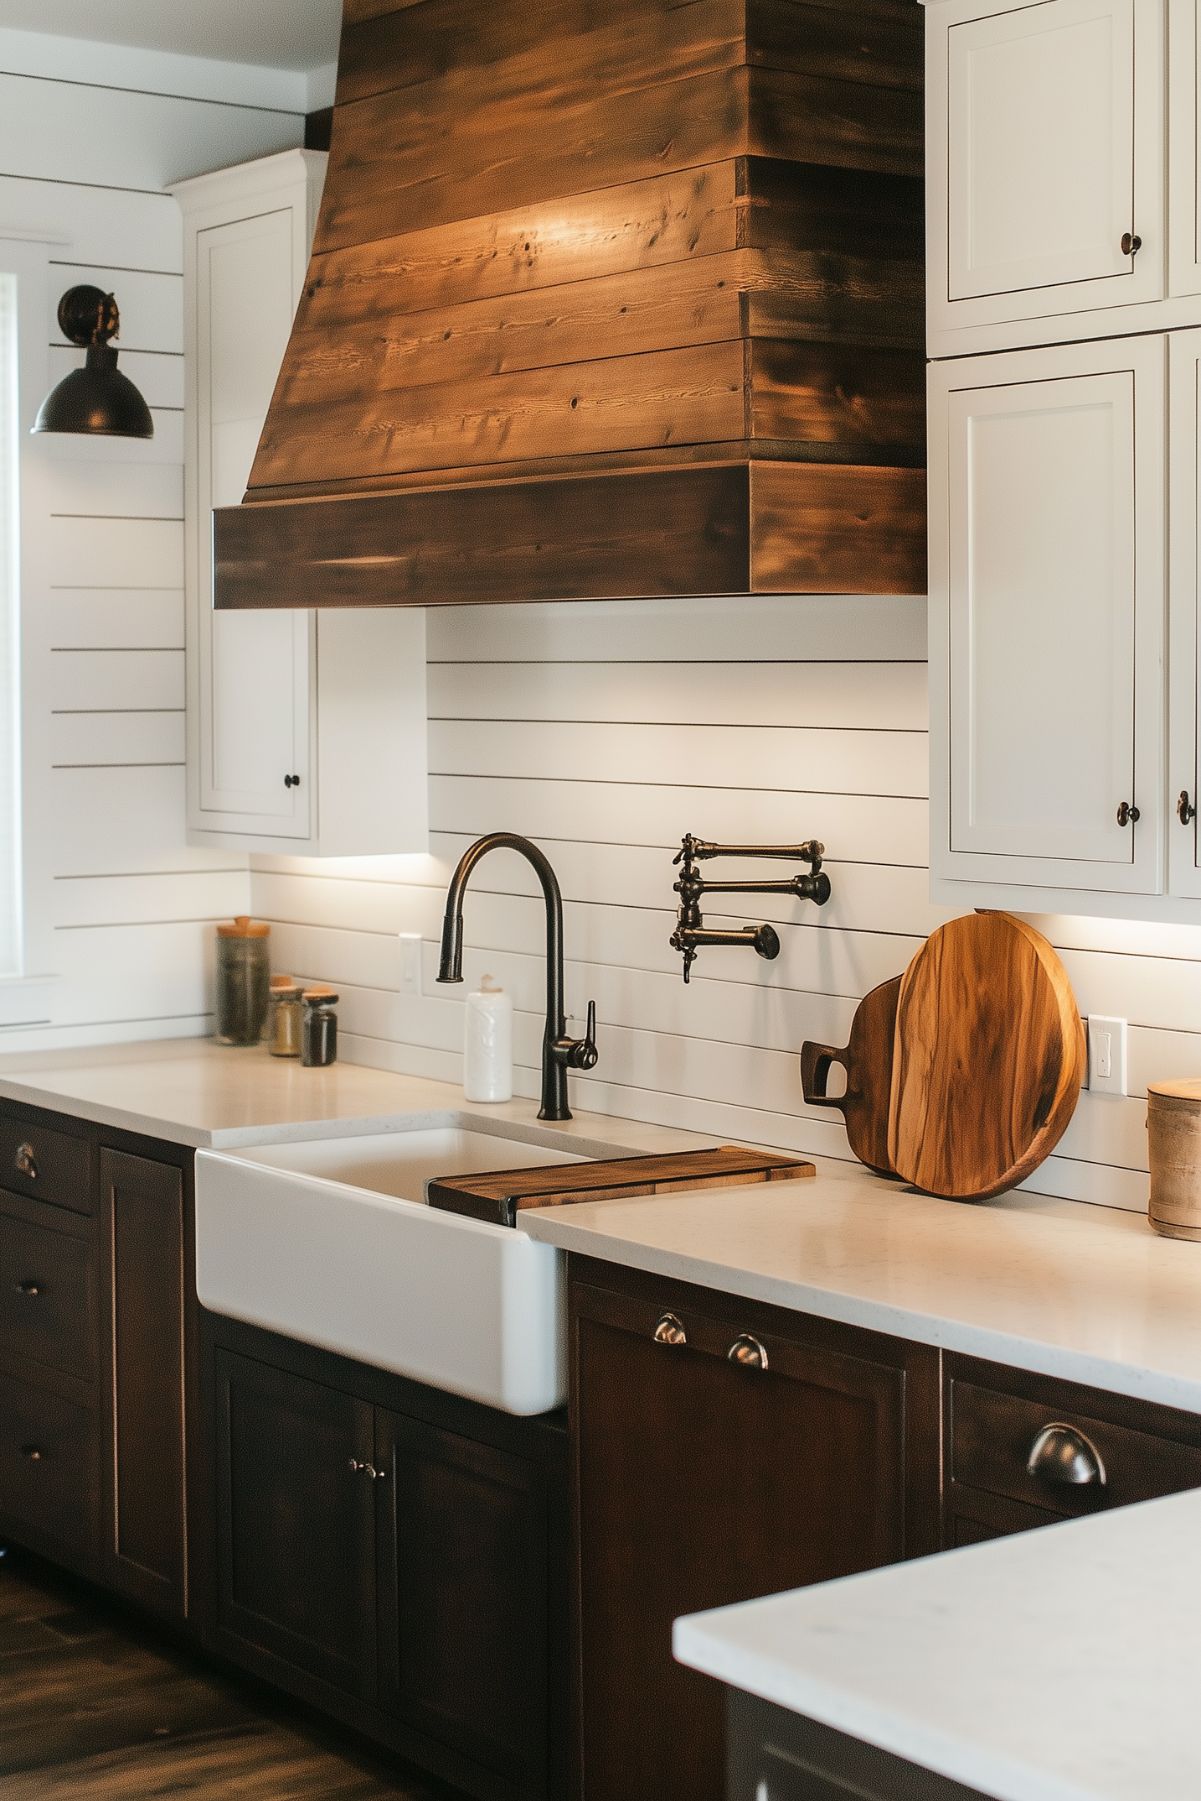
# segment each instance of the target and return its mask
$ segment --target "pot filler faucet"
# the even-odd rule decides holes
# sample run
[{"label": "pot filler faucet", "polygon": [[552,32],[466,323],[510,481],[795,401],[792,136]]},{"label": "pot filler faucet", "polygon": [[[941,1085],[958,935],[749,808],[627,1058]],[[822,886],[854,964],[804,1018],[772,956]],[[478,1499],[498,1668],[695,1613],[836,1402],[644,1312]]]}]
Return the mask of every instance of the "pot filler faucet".
[{"label": "pot filler faucet", "polygon": [[568,1102],[567,1070],[591,1070],[599,1061],[595,1040],[596,1002],[589,1001],[585,1038],[575,1039],[567,1037],[563,998],[564,981],[562,899],[556,876],[544,853],[531,841],[514,833],[498,832],[481,837],[464,853],[452,877],[447,893],[438,981],[448,983],[462,982],[462,902],[474,866],[490,851],[501,848],[514,850],[528,861],[541,882],[546,912],[546,1019],[542,1050],[542,1097],[538,1118],[558,1122],[573,1117]]}]

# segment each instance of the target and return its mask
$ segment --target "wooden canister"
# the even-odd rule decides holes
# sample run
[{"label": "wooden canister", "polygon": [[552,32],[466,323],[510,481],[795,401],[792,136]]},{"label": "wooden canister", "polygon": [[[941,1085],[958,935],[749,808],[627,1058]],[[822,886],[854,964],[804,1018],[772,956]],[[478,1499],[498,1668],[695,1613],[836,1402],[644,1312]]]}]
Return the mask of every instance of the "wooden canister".
[{"label": "wooden canister", "polygon": [[1156,1231],[1166,1236],[1201,1241],[1201,1079],[1186,1079],[1149,1084],[1147,1119],[1150,1176],[1149,1221]]}]

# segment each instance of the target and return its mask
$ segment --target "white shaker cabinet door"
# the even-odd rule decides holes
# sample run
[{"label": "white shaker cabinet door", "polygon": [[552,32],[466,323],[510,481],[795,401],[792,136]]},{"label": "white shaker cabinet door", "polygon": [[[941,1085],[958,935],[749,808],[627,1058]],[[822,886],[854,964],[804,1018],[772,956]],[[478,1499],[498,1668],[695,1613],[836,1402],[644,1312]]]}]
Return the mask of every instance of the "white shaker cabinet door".
[{"label": "white shaker cabinet door", "polygon": [[930,12],[928,115],[932,329],[1015,321],[1156,299],[1164,292],[1163,170],[1163,0],[1052,0],[1001,8],[961,2]]},{"label": "white shaker cabinet door", "polygon": [[[197,791],[193,797],[193,825],[230,832],[303,839],[309,836],[312,789],[310,751],[311,615],[285,610],[215,613],[208,592],[200,597],[198,626]],[[198,231],[196,248],[198,481],[198,516],[208,522],[211,508],[240,504],[289,334],[295,306],[296,233],[305,231],[304,216],[291,206]]]},{"label": "white shaker cabinet door", "polygon": [[1198,29],[1198,0],[1170,0],[1169,25],[1170,58],[1169,63],[1169,199],[1170,215],[1169,293],[1175,297],[1201,294],[1201,133],[1199,129],[1199,103],[1201,99],[1201,33]]},{"label": "white shaker cabinet door", "polygon": [[1198,627],[1201,598],[1201,330],[1172,333],[1169,352],[1170,586],[1170,712],[1168,790],[1169,885],[1173,895],[1201,896],[1201,838],[1196,811],[1201,784],[1201,632]]},{"label": "white shaker cabinet door", "polygon": [[976,901],[988,902],[987,885],[1154,894],[1162,888],[1163,526],[1165,345],[1162,336],[1021,352],[934,365],[931,372],[931,582],[932,866],[935,876],[974,884]]}]

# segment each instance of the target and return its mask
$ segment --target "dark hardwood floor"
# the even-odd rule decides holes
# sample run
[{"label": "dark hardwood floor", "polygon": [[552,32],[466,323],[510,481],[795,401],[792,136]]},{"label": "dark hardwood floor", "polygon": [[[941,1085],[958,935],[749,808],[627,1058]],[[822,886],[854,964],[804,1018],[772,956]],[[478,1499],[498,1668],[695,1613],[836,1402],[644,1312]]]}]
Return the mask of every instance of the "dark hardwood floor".
[{"label": "dark hardwood floor", "polygon": [[6,1801],[154,1801],[162,1797],[248,1801],[454,1801],[450,1791],[375,1762],[370,1755],[338,1742],[254,1688],[222,1678],[32,1559],[14,1551],[0,1558],[0,1793]]}]

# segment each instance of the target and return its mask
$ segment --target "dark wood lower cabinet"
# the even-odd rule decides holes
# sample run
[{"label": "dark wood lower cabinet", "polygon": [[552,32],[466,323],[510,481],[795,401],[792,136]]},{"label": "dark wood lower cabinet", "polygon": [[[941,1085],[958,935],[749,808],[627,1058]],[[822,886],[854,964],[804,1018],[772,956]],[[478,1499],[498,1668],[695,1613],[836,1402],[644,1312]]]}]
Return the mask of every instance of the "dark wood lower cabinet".
[{"label": "dark wood lower cabinet", "polygon": [[483,1801],[564,1801],[568,1735],[566,1557],[567,1523],[566,1433],[561,1416],[521,1421],[231,1321],[202,1316],[202,1357],[214,1455],[207,1532],[215,1549],[211,1609],[201,1628],[213,1651],[329,1712]]},{"label": "dark wood lower cabinet", "polygon": [[338,1391],[220,1349],[215,1354],[217,1525],[217,1622],[221,1632],[349,1694],[372,1699],[375,1683],[375,1499],[370,1476],[373,1426],[371,1407]]},{"label": "dark wood lower cabinet", "polygon": [[104,1578],[119,1593],[168,1618],[183,1619],[187,1610],[186,1545],[185,1328],[186,1305],[185,1172],[176,1165],[106,1147],[99,1152],[102,1289],[108,1300],[106,1375],[108,1431],[106,1435]]},{"label": "dark wood lower cabinet", "polygon": [[723,1697],[719,1685],[674,1663],[671,1653],[672,1622],[679,1615],[870,1568],[933,1547],[937,1502],[937,1358],[934,1352],[616,1268],[573,1261],[570,1301],[583,1795],[589,1801],[718,1801],[724,1791]]},{"label": "dark wood lower cabinet", "polygon": [[728,1801],[988,1801],[984,1795],[883,1751],[752,1696],[735,1691],[729,1694],[729,1751]]}]

